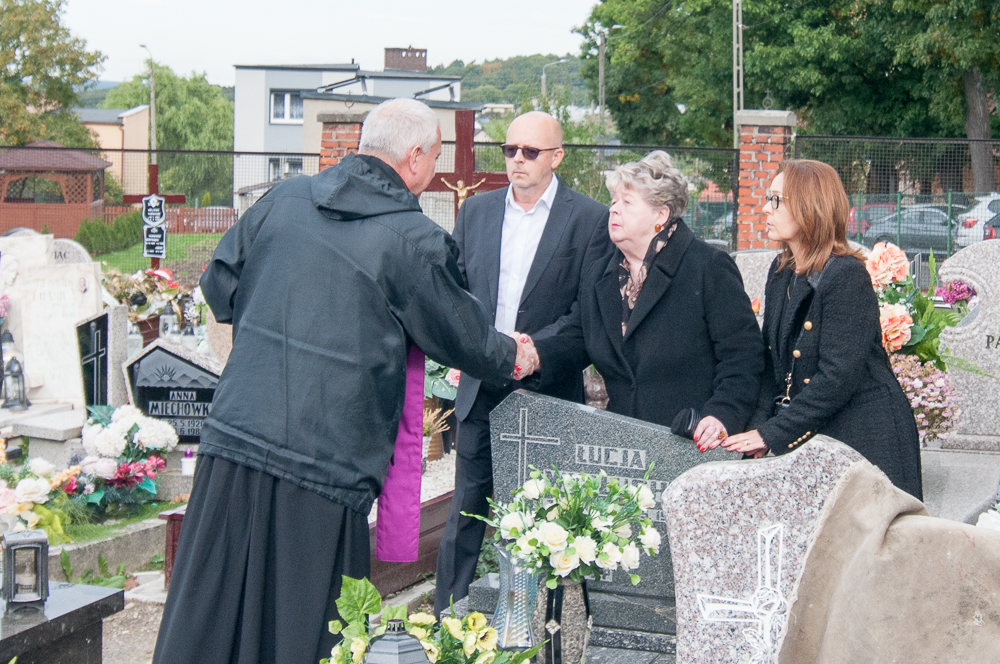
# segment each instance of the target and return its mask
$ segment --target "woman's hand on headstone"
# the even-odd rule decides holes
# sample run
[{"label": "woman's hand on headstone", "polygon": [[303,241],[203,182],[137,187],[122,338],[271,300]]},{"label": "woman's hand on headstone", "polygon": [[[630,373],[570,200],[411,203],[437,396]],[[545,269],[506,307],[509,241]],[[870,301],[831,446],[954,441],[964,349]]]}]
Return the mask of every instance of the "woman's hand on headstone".
[{"label": "woman's hand on headstone", "polygon": [[698,445],[699,451],[704,451],[718,446],[720,442],[726,438],[727,434],[725,425],[719,420],[713,416],[705,416],[699,422],[694,433],[693,439]]},{"label": "woman's hand on headstone", "polygon": [[751,431],[727,437],[725,440],[721,441],[722,446],[729,451],[736,452],[741,452],[745,454],[751,455],[755,458],[759,458],[758,452],[766,453],[768,447],[756,429]]}]

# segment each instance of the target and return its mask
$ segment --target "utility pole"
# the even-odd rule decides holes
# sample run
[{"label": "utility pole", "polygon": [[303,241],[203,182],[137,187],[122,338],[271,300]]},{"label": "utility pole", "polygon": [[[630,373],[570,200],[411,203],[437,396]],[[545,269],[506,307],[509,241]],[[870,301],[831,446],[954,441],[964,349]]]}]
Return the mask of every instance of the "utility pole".
[{"label": "utility pole", "polygon": [[740,142],[740,129],[737,123],[737,112],[744,109],[744,73],[743,50],[742,0],[733,0],[733,116],[734,148],[739,150]]},{"label": "utility pole", "polygon": [[546,73],[545,69],[550,66],[563,63],[567,61],[565,58],[544,65],[542,68],[541,81],[541,94],[543,98],[547,98],[547,82]]},{"label": "utility pole", "polygon": [[155,104],[155,71],[153,56],[146,45],[142,44],[139,46],[146,50],[149,55],[150,65],[150,72],[149,76],[150,88],[150,136],[151,164],[156,165],[157,161],[156,125]]},{"label": "utility pole", "polygon": [[607,31],[601,29],[598,33],[599,57],[599,97],[598,101],[600,124],[600,131],[604,135],[605,101],[605,55]]}]

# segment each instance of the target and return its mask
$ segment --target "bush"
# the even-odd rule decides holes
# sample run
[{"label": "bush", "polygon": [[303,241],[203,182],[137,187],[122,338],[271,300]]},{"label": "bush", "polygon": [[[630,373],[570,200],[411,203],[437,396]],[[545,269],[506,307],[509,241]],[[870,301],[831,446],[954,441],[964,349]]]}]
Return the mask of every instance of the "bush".
[{"label": "bush", "polygon": [[117,217],[110,225],[99,219],[83,220],[74,239],[83,246],[95,257],[129,248],[142,242],[142,231],[143,223],[140,211],[133,211]]}]

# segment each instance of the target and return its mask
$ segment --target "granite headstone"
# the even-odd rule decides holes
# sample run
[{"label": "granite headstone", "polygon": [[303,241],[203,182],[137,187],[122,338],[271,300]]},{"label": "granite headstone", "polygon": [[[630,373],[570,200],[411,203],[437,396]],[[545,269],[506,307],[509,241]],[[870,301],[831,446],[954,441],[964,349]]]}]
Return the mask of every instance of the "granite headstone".
[{"label": "granite headstone", "polygon": [[845,473],[854,463],[868,464],[856,451],[826,436],[817,436],[791,454],[754,461],[737,461],[706,464],[690,470],[673,482],[661,496],[668,531],[676,591],[677,640],[676,664],[726,664],[738,662],[776,663],[791,605],[823,507]]},{"label": "granite headstone", "polygon": [[199,443],[202,424],[210,411],[212,401],[221,371],[220,365],[215,361],[185,347],[162,339],[157,339],[140,353],[127,361],[124,369],[131,402],[146,415],[167,421],[176,429],[181,443]]},{"label": "granite headstone", "polygon": [[127,402],[127,392],[121,368],[126,359],[128,326],[127,307],[123,305],[114,305],[106,308],[100,313],[79,322],[77,326],[77,338],[80,354],[86,405],[110,405],[116,407]]},{"label": "granite headstone", "polygon": [[760,307],[757,313],[758,324],[762,324],[763,320],[765,287],[768,273],[771,265],[779,252],[771,249],[756,249],[736,252],[732,255],[740,271],[744,284],[744,289],[751,301],[760,297]]},{"label": "granite headstone", "polygon": [[952,362],[949,373],[953,386],[961,400],[958,421],[941,444],[942,448],[1000,451],[1000,269],[1000,240],[989,240],[974,244],[958,252],[943,263],[939,271],[939,280],[943,283],[960,280],[970,284],[977,292],[978,304],[957,326],[947,328],[940,334],[941,348],[948,351],[968,365],[964,368]]},{"label": "granite headstone", "polygon": [[[707,461],[737,458],[720,448],[702,454],[692,441],[672,434],[668,428],[569,402],[518,390],[506,398],[490,415],[495,499],[501,503],[511,500],[511,492],[528,478],[531,465],[545,471],[555,466],[561,473],[585,473],[592,476],[602,471],[624,483],[633,485],[641,482],[648,467],[655,462],[648,484],[654,495],[659,496],[671,481],[692,467]],[[589,584],[595,626],[667,635],[675,633],[673,575],[668,547],[664,544],[656,558],[644,558],[637,572],[642,580],[638,586],[632,586],[628,572],[612,572]],[[666,529],[662,511],[653,508],[648,514],[666,543]]]}]

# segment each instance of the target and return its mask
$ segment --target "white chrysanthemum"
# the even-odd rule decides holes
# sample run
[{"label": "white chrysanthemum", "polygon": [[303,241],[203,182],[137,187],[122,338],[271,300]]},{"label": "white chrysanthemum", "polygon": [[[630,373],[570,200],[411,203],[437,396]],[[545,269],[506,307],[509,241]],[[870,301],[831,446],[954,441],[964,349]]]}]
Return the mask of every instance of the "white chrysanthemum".
[{"label": "white chrysanthemum", "polygon": [[[95,456],[87,456],[81,463],[81,473],[85,475],[92,475],[103,479],[108,480],[113,478],[118,468],[118,462],[114,459],[106,458],[102,458]],[[94,484],[88,484],[83,493],[87,494],[94,492]]]},{"label": "white chrysanthemum", "polygon": [[178,436],[173,426],[168,422],[147,417],[141,417],[138,422],[139,428],[134,437],[133,441],[142,448],[169,451],[175,448],[178,443]]},{"label": "white chrysanthemum", "polygon": [[133,423],[125,420],[114,422],[97,434],[94,443],[97,454],[104,457],[116,458],[122,454],[127,444],[127,434]]},{"label": "white chrysanthemum", "polygon": [[45,459],[40,457],[36,457],[29,460],[29,469],[31,473],[39,477],[46,478],[52,475],[55,471],[55,467],[52,463]]},{"label": "white chrysanthemum", "polygon": [[132,427],[130,426],[136,423],[140,418],[144,417],[143,413],[137,408],[131,405],[123,405],[116,409],[112,416],[112,423],[123,422],[127,422],[129,425],[126,430]]},{"label": "white chrysanthemum", "polygon": [[97,436],[104,428],[101,424],[84,425],[82,433],[82,444],[88,456],[99,456],[96,445],[96,440]]}]

